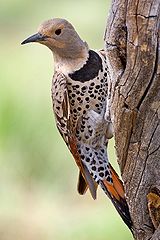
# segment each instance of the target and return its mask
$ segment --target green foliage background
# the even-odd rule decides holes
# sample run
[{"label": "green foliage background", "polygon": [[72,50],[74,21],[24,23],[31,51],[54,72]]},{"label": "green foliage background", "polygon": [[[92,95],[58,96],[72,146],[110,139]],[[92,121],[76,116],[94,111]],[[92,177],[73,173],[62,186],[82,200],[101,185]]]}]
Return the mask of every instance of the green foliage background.
[{"label": "green foliage background", "polygon": [[[79,196],[76,190],[77,175],[78,171],[72,158],[56,129],[52,111],[51,97],[50,96],[51,80],[53,73],[53,61],[52,54],[44,47],[36,44],[21,46],[20,42],[30,35],[35,33],[38,26],[42,21],[54,17],[60,17],[65,18],[71,21],[83,39],[86,40],[91,47],[98,49],[103,47],[103,35],[110,4],[110,1],[104,0],[99,1],[89,0],[76,1],[72,0],[51,0],[34,0],[23,1],[21,0],[0,0],[0,64],[1,68],[0,75],[0,239],[3,240],[70,240],[74,239],[79,240],[105,240],[114,239],[123,240],[132,238],[127,228],[123,223],[112,205],[105,195],[99,189],[97,201],[93,201],[88,193],[84,196]],[[115,167],[115,160],[113,142],[109,145],[109,155]]]}]

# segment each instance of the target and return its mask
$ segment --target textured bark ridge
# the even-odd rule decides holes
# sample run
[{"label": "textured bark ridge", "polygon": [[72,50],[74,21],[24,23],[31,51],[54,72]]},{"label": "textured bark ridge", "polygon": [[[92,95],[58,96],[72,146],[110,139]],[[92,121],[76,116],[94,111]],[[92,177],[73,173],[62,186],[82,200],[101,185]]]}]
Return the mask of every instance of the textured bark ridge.
[{"label": "textured bark ridge", "polygon": [[107,25],[105,35],[105,44],[109,69],[109,105],[111,109],[111,118],[113,122],[116,150],[119,163],[125,187],[127,200],[133,222],[135,239],[141,240],[152,239],[160,239],[160,225],[155,229],[148,207],[147,196],[155,188],[160,190],[160,45],[160,0],[113,0]]}]

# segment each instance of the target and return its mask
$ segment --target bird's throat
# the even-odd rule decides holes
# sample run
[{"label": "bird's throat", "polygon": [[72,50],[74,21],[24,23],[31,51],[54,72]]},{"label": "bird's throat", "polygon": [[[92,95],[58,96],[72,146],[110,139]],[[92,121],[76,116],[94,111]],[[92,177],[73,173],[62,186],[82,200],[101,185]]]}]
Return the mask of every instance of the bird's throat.
[{"label": "bird's throat", "polygon": [[76,69],[76,71],[82,68],[86,63],[89,57],[89,53],[88,49],[83,49],[79,55],[76,56],[78,57],[72,58],[66,57],[62,57],[57,54],[53,54],[54,58],[55,66],[55,71],[63,73],[65,75],[67,75],[73,73]]}]

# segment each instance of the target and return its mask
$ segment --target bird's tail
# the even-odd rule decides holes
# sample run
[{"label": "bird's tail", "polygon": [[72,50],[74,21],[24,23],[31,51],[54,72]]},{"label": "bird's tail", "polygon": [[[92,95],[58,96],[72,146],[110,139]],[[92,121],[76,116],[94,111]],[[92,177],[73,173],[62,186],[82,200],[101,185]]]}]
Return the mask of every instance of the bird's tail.
[{"label": "bird's tail", "polygon": [[130,215],[128,206],[126,201],[125,198],[124,190],[122,181],[119,178],[117,174],[110,164],[110,169],[112,177],[113,183],[114,184],[112,184],[106,180],[101,181],[100,184],[102,188],[108,197],[110,198],[116,209],[125,223],[129,228],[132,232],[132,223]]}]

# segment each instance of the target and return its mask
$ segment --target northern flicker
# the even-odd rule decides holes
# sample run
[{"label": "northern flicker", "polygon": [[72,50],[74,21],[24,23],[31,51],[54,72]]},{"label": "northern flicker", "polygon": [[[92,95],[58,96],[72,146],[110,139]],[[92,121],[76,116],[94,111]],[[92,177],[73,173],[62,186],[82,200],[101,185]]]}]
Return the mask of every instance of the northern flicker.
[{"label": "northern flicker", "polygon": [[52,84],[52,91],[53,109],[58,129],[74,158],[79,168],[78,192],[83,195],[89,187],[93,199],[95,199],[98,184],[110,199],[126,224],[131,229],[132,225],[128,207],[125,198],[124,190],[122,182],[112,167],[108,160],[107,153],[107,147],[108,139],[112,137],[111,124],[106,118],[107,104],[107,93],[108,89],[107,82],[107,68],[106,59],[104,51],[96,51],[90,50],[86,42],[83,41],[77,33],[72,25],[65,19],[56,18],[43,22],[40,26],[37,33],[26,39],[22,44],[33,42],[37,42],[47,46],[53,53],[55,66]]}]

